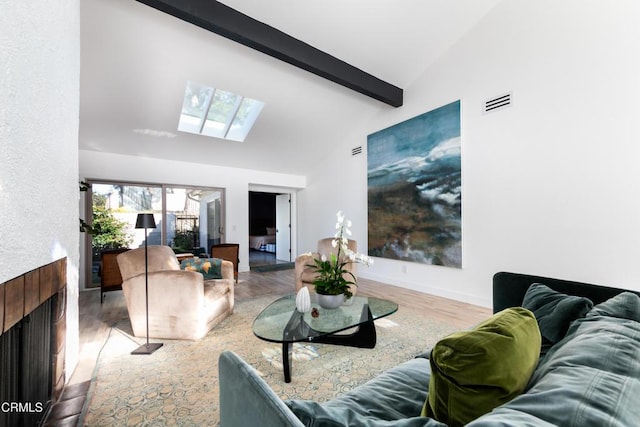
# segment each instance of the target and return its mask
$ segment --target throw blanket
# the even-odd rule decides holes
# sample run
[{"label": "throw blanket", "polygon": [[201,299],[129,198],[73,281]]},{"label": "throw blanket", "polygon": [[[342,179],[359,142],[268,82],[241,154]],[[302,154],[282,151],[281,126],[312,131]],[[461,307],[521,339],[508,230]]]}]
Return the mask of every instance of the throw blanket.
[{"label": "throw blanket", "polygon": [[223,260],[215,258],[199,258],[190,258],[186,259],[181,262],[181,269],[184,270],[195,271],[203,274],[204,280],[217,279],[222,279],[221,265],[222,261]]}]

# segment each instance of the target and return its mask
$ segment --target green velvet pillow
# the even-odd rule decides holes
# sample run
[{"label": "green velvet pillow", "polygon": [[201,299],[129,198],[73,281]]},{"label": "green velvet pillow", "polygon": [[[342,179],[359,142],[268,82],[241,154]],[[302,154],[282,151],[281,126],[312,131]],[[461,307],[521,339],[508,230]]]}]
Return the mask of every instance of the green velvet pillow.
[{"label": "green velvet pillow", "polygon": [[201,273],[205,280],[216,279],[222,278],[221,265],[221,259],[213,258],[197,258],[188,258],[182,261],[180,266],[182,270],[195,271]]},{"label": "green velvet pillow", "polygon": [[523,300],[522,306],[533,312],[538,322],[540,331],[542,338],[542,349],[543,355],[554,344],[560,341],[566,334],[571,322],[586,315],[593,306],[593,302],[588,298],[564,294],[554,290],[543,284],[535,283],[528,288]]},{"label": "green velvet pillow", "polygon": [[537,322],[532,312],[522,307],[505,309],[472,329],[452,334],[439,341],[432,350],[430,361],[431,373],[428,396],[422,411],[422,415],[431,417],[452,427],[464,425],[519,395],[525,388],[537,364],[540,352],[541,338]]}]

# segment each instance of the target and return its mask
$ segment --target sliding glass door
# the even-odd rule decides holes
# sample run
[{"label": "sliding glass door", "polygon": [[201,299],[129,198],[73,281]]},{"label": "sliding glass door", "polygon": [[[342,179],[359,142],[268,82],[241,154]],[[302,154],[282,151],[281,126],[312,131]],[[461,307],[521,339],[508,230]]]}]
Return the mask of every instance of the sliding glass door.
[{"label": "sliding glass door", "polygon": [[176,252],[209,253],[212,244],[221,243],[222,223],[221,219],[222,205],[222,190],[176,187],[166,187],[166,216],[167,220],[166,235],[167,244],[173,247]]},{"label": "sliding glass door", "polygon": [[157,228],[148,231],[148,244],[153,245],[167,245],[172,247],[176,253],[192,253],[199,256],[206,256],[212,244],[223,242],[224,190],[215,188],[183,187],[155,184],[145,184],[90,181],[88,216],[90,243],[85,254],[88,273],[87,287],[99,287],[104,277],[102,261],[104,253],[116,253],[125,249],[137,248],[144,245],[144,230],[134,228],[138,212],[153,213]]}]

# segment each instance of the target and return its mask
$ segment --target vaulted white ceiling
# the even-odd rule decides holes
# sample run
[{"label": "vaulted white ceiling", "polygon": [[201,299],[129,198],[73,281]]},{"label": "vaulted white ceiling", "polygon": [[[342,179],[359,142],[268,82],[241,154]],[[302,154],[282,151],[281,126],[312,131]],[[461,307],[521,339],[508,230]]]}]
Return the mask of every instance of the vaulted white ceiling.
[{"label": "vaulted white ceiling", "polygon": [[[132,0],[82,0],[81,5],[81,72],[80,149],[100,151],[297,174],[304,174],[330,144],[351,133],[354,126],[376,113],[394,108],[380,102]],[[499,0],[275,0],[223,0],[224,4],[280,30],[390,83],[405,89],[437,59],[497,4]],[[187,79],[260,100],[266,104],[252,131],[244,142],[233,142],[176,131]]]}]

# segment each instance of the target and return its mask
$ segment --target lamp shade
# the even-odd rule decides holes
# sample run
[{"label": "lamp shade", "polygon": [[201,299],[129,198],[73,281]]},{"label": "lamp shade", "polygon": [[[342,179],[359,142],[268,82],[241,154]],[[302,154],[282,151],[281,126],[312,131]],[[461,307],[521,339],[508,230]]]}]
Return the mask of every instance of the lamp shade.
[{"label": "lamp shade", "polygon": [[137,215],[137,218],[135,226],[136,229],[142,229],[142,228],[146,229],[151,228],[155,229],[156,227],[155,221],[154,219],[154,215],[149,213],[141,213]]}]

